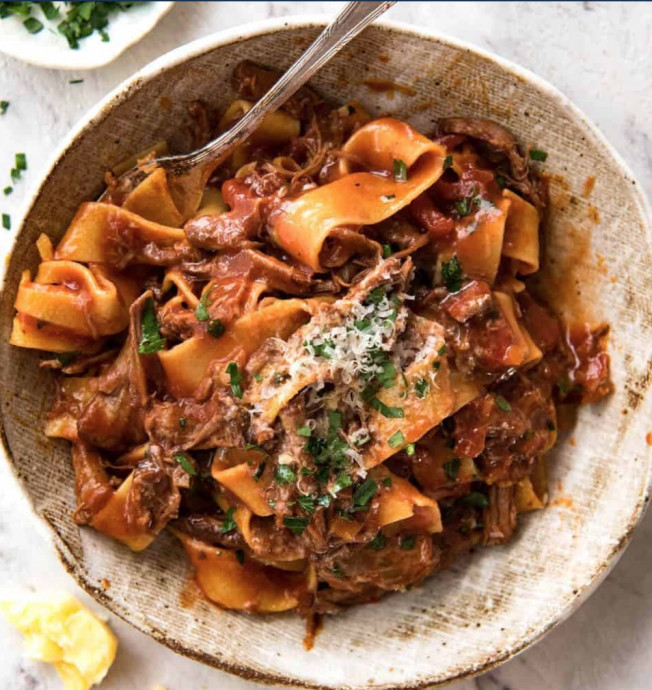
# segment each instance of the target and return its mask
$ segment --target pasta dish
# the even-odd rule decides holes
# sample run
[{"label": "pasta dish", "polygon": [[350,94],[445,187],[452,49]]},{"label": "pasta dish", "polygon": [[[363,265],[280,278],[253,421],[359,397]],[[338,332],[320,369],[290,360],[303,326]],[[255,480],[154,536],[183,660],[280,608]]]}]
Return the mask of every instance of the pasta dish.
[{"label": "pasta dish", "polygon": [[[546,195],[544,177],[532,171],[545,156],[530,150],[525,157],[512,135],[494,121],[456,117],[440,119],[427,137],[396,117],[372,118],[358,102],[333,107],[304,88],[212,173],[195,204],[161,168],[154,168],[133,190],[120,182],[117,169],[107,175],[108,193],[99,201],[82,203],[57,246],[43,234],[37,243],[41,261],[34,276],[26,269],[19,284],[11,343],[52,353],[41,364],[56,372],[57,391],[44,428],[47,436],[70,442],[77,504],[73,518],[141,552],[165,529],[181,541],[207,598],[222,607],[260,613],[296,610],[308,619],[409,588],[476,546],[505,544],[513,535],[518,513],[544,508],[547,499],[546,454],[556,441],[558,409],[598,400],[611,391],[605,326],[561,322],[529,285],[539,269]],[[189,105],[198,145],[231,126],[267,90],[275,74],[244,62],[233,73],[238,98],[219,119],[199,102]],[[137,157],[141,162],[165,150],[160,146]]]}]

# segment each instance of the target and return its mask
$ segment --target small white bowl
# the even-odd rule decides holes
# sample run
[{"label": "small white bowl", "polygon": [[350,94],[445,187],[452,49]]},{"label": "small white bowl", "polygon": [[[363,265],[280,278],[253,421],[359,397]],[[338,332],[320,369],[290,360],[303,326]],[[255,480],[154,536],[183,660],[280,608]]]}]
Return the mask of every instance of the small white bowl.
[{"label": "small white bowl", "polygon": [[[591,319],[609,321],[614,394],[599,404],[582,407],[572,437],[563,435],[550,458],[550,507],[520,518],[514,540],[506,546],[483,549],[427,580],[425,586],[328,618],[312,652],[303,651],[304,624],[294,615],[254,616],[218,610],[203,600],[184,607],[182,594],[192,572],[175,538],[163,533],[147,551],[136,554],[91,529],[77,527],[70,516],[74,506],[74,481],[67,444],[46,440],[42,429],[52,387],[52,375],[38,367],[39,354],[7,345],[20,271],[39,264],[35,243],[41,231],[58,240],[81,202],[95,198],[103,188],[104,172],[121,159],[165,137],[177,152],[189,148],[187,103],[198,98],[222,112],[235,97],[230,80],[234,67],[244,58],[286,69],[322,28],[324,19],[286,18],[240,27],[179,47],[138,72],[93,109],[64,142],[32,198],[7,265],[0,307],[0,416],[5,454],[37,513],[48,526],[61,560],[80,585],[115,613],[173,650],[254,681],[331,690],[411,689],[432,686],[480,673],[520,652],[573,612],[601,581],[624,550],[649,501],[650,447],[645,443],[652,419],[652,383],[649,358],[652,333],[651,211],[640,189],[621,159],[584,115],[553,87],[518,66],[460,42],[385,21],[366,30],[317,74],[310,84],[334,103],[357,99],[374,114],[389,113],[405,118],[427,135],[438,117],[456,115],[492,117],[511,129],[522,144],[547,151],[552,205],[546,234],[548,283],[557,284],[564,300],[576,301],[578,291]],[[363,83],[370,78],[411,87],[378,93]],[[596,180],[589,197],[587,178]]]},{"label": "small white bowl", "polygon": [[[38,7],[34,8],[31,15],[43,23],[44,27],[38,34],[29,34],[23,25],[23,17],[11,16],[0,20],[0,52],[28,63],[43,67],[58,69],[88,70],[97,68],[112,62],[128,48],[149,33],[159,21],[171,8],[174,2],[168,1],[144,2],[125,11],[118,10],[110,15],[107,31],[111,40],[104,42],[98,32],[80,40],[78,49],[71,49],[64,35],[57,31],[57,25],[62,19],[48,21]],[[61,17],[65,17],[65,8],[61,6]]]}]

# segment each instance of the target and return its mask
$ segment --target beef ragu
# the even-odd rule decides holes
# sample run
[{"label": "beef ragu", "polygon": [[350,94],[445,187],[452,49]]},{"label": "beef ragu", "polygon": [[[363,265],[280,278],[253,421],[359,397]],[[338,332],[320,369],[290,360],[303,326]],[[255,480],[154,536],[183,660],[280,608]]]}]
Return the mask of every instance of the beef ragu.
[{"label": "beef ragu", "polygon": [[[557,436],[556,406],[594,402],[610,392],[609,359],[604,351],[607,327],[562,323],[527,287],[527,277],[538,271],[546,192],[529,163],[542,152],[523,152],[510,133],[493,121],[455,117],[443,119],[427,137],[395,118],[372,119],[358,102],[332,107],[304,89],[213,173],[196,212],[185,218],[163,169],[154,170],[136,189],[125,189],[110,175],[108,200],[82,204],[56,249],[44,235],[38,243],[42,261],[34,278],[25,271],[18,292],[12,344],[55,353],[42,363],[56,372],[58,388],[45,433],[71,442],[77,500],[74,518],[140,551],[166,528],[183,543],[206,597],[222,607],[260,613],[294,610],[307,617],[370,601],[417,584],[474,546],[504,544],[514,534],[518,514],[546,506],[546,456]],[[235,71],[234,84],[240,96],[215,127],[223,130],[251,106],[276,76],[246,62]],[[194,103],[204,139],[214,115]]]}]

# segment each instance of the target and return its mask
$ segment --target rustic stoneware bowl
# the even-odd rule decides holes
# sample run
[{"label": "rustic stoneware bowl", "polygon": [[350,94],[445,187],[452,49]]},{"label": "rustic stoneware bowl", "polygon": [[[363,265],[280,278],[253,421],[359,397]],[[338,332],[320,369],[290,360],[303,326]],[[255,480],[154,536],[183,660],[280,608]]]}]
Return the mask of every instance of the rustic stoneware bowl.
[{"label": "rustic stoneware bowl", "polygon": [[[186,103],[196,98],[222,110],[235,97],[229,85],[232,68],[244,58],[285,69],[318,33],[320,21],[269,21],[226,32],[180,48],[162,57],[117,89],[86,118],[64,144],[33,199],[7,266],[0,316],[1,409],[6,455],[37,513],[49,527],[60,558],[79,583],[109,609],[170,648],[214,666],[257,681],[308,687],[351,689],[424,687],[479,673],[523,650],[571,613],[598,584],[625,548],[649,498],[650,456],[645,433],[652,428],[650,377],[652,348],[650,212],[637,183],[612,148],[578,110],[550,86],[514,65],[460,43],[389,23],[369,28],[319,73],[312,85],[335,102],[356,98],[375,114],[396,113],[427,134],[437,117],[454,114],[491,117],[507,125],[524,144],[548,151],[552,205],[548,223],[547,276],[557,287],[556,307],[562,311],[582,303],[585,317],[609,322],[615,393],[603,403],[582,409],[573,431],[562,437],[551,457],[550,508],[520,518],[515,540],[507,546],[482,550],[415,589],[328,619],[313,651],[303,651],[304,626],[294,615],[259,617],[221,611],[202,601],[183,607],[180,598],[191,572],[176,540],[164,534],[144,553],[137,554],[89,529],[76,527],[70,516],[74,505],[73,480],[67,444],[51,442],[41,433],[52,390],[51,376],[38,368],[39,354],[7,345],[20,271],[37,267],[36,238],[43,232],[58,240],[81,202],[95,198],[102,190],[104,172],[117,161],[165,137],[179,152],[188,148]],[[363,81],[384,79],[407,87],[379,92]],[[593,176],[596,185],[589,196],[585,184]]]}]

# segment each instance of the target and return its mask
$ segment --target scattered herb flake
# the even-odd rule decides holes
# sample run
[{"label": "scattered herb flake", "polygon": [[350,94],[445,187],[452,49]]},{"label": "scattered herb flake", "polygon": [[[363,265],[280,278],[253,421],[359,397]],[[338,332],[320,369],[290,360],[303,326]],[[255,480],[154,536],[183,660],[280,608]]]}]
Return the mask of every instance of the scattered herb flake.
[{"label": "scattered herb flake", "polygon": [[458,477],[461,464],[461,462],[459,458],[456,457],[442,464],[445,473],[450,480],[456,481]]},{"label": "scattered herb flake", "polygon": [[548,419],[546,422],[547,429],[552,432],[556,430],[556,427],[554,423],[551,419]]},{"label": "scattered herb flake", "polygon": [[414,548],[415,544],[415,537],[411,535],[406,536],[402,536],[400,540],[400,548],[404,550],[410,550]]},{"label": "scattered herb flake", "polygon": [[545,162],[547,158],[548,154],[542,150],[532,149],[529,153],[530,159],[534,161]]},{"label": "scattered herb flake", "polygon": [[208,300],[213,289],[213,285],[212,287],[204,291],[198,304],[195,311],[195,316],[198,321],[205,321],[209,320],[210,316],[208,312]]},{"label": "scattered herb flake", "polygon": [[304,517],[289,516],[283,518],[283,523],[285,527],[286,527],[296,535],[299,536],[304,532],[310,521],[310,518]]},{"label": "scattered herb flake", "polygon": [[378,486],[377,482],[369,478],[355,488],[353,495],[353,500],[355,505],[359,506],[363,506],[368,503],[378,490]]},{"label": "scattered herb flake", "polygon": [[399,159],[393,159],[393,174],[396,181],[403,182],[407,181],[408,173],[407,166],[405,162]]},{"label": "scattered herb flake", "polygon": [[267,462],[264,460],[260,462],[253,476],[255,482],[261,481],[260,480],[265,470]]},{"label": "scattered herb flake", "polygon": [[396,194],[390,194],[388,195],[383,195],[382,194],[381,199],[383,202],[387,202],[392,200],[395,199]]},{"label": "scattered herb flake", "polygon": [[288,465],[279,465],[276,470],[274,477],[278,484],[288,484],[296,482],[296,474],[292,468]]},{"label": "scattered herb flake", "polygon": [[161,350],[165,347],[166,342],[165,338],[161,338],[159,326],[156,316],[155,308],[153,299],[150,296],[145,302],[142,313],[141,328],[141,339],[138,348],[139,354],[151,354]]},{"label": "scattered herb flake", "polygon": [[323,507],[329,507],[332,501],[332,500],[331,496],[327,494],[324,494],[317,497],[316,501],[316,505]]},{"label": "scattered herb flake", "polygon": [[495,402],[501,411],[506,412],[510,412],[512,408],[509,402],[501,395],[497,395],[495,398]]},{"label": "scattered herb flake", "polygon": [[0,103],[0,115],[4,115],[7,111],[11,103],[5,100],[1,100]]},{"label": "scattered herb flake", "polygon": [[297,434],[300,436],[305,437],[310,437],[312,432],[310,427],[306,425],[306,426],[299,427],[297,430]]},{"label": "scattered herb flake", "polygon": [[225,332],[225,328],[222,323],[219,319],[210,319],[207,326],[207,331],[212,337],[218,338],[222,336]]},{"label": "scattered herb flake", "polygon": [[443,165],[443,169],[444,171],[452,167],[453,163],[453,160],[452,155],[448,155],[444,158]]},{"label": "scattered herb flake", "polygon": [[453,293],[458,292],[461,288],[464,280],[464,276],[457,256],[453,256],[449,261],[442,262],[442,266],[441,270],[444,283],[448,290]]},{"label": "scattered herb flake", "polygon": [[197,476],[197,471],[188,458],[183,452],[176,452],[173,456],[174,461],[190,476]]},{"label": "scattered herb flake", "polygon": [[379,532],[374,538],[374,539],[369,542],[368,546],[371,550],[378,551],[383,549],[386,545],[386,538],[383,534]]},{"label": "scattered herb flake", "polygon": [[390,244],[383,244],[382,247],[382,258],[386,259],[392,256],[392,249]]},{"label": "scattered herb flake", "polygon": [[16,153],[15,156],[15,169],[22,171],[27,171],[27,166],[26,157],[25,153]]},{"label": "scattered herb flake", "polygon": [[415,445],[414,443],[410,443],[406,446],[405,451],[408,456],[414,456],[415,452]]},{"label": "scattered herb flake", "polygon": [[304,467],[300,471],[302,476],[311,476],[315,474],[316,470],[316,469],[312,468]]},{"label": "scattered herb flake", "polygon": [[242,384],[243,377],[239,370],[237,363],[233,362],[230,362],[225,370],[230,378],[230,385],[232,394],[237,398],[242,398],[243,396]]},{"label": "scattered herb flake", "polygon": [[30,34],[36,34],[40,32],[44,28],[42,23],[37,19],[33,17],[29,17],[23,21],[23,25]]},{"label": "scattered herb flake", "polygon": [[259,373],[258,373],[254,375],[254,379],[258,382],[262,382],[264,379],[264,377]]},{"label": "scattered herb flake", "polygon": [[488,508],[490,504],[488,497],[484,494],[477,491],[473,491],[461,499],[463,502],[471,506],[478,508]]},{"label": "scattered herb flake", "polygon": [[397,448],[401,446],[406,441],[403,431],[399,430],[389,437],[388,444],[393,448]]},{"label": "scattered herb flake", "polygon": [[497,174],[496,176],[495,174],[495,180],[500,189],[504,189],[506,185],[506,183],[505,178],[501,175]]},{"label": "scattered herb flake", "polygon": [[332,488],[331,493],[333,497],[337,495],[340,491],[346,488],[350,487],[353,483],[351,476],[345,472],[340,472],[337,476]]},{"label": "scattered herb flake", "polygon": [[391,476],[387,476],[382,479],[381,484],[382,482],[383,486],[388,488],[392,486],[392,480]]},{"label": "scattered herb flake", "polygon": [[315,513],[315,500],[313,496],[307,495],[299,495],[296,500],[297,503],[303,511],[311,515]]},{"label": "scattered herb flake", "polygon": [[69,84],[74,85],[79,84],[84,82],[84,80],[82,79],[73,79],[68,81]]},{"label": "scattered herb flake", "polygon": [[226,534],[233,531],[237,530],[237,524],[234,519],[234,515],[236,508],[233,506],[228,509],[226,513],[224,522],[223,522],[220,530],[222,534]]},{"label": "scattered herb flake", "polygon": [[342,579],[345,577],[343,572],[341,568],[338,564],[336,564],[332,567],[332,571],[334,575],[340,579]]},{"label": "scattered herb flake", "polygon": [[426,397],[428,393],[429,389],[429,382],[424,378],[419,378],[415,384],[415,392],[418,398],[422,399]]},{"label": "scattered herb flake", "polygon": [[8,186],[3,189],[3,192],[5,196],[10,195],[13,191],[13,187],[9,186]]},{"label": "scattered herb flake", "polygon": [[371,407],[379,412],[384,416],[388,418],[401,418],[405,417],[403,408],[388,406],[376,397],[372,397],[369,401]]},{"label": "scattered herb flake", "polygon": [[180,427],[182,428],[186,428],[187,422],[186,418],[184,417],[180,417],[178,421]]},{"label": "scattered herb flake", "polygon": [[438,356],[440,356],[441,357],[445,355],[447,351],[447,345],[445,344],[441,346],[438,351]]}]

